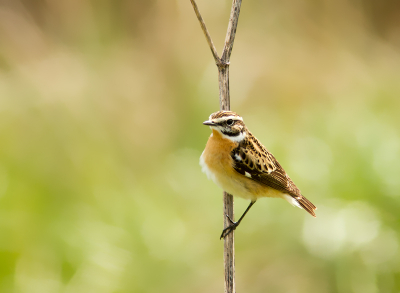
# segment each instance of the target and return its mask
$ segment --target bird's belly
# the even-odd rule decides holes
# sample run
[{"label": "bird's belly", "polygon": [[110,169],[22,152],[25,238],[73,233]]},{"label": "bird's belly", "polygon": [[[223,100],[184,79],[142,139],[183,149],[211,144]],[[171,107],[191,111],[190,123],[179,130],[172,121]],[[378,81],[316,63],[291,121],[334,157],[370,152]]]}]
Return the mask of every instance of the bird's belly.
[{"label": "bird's belly", "polygon": [[208,178],[212,180],[225,191],[235,196],[237,196],[254,201],[261,197],[282,197],[282,193],[270,187],[263,185],[244,176],[234,170],[233,166],[233,162],[230,156],[225,158],[222,153],[207,156],[203,153],[200,159],[200,164],[202,167],[203,172],[207,174]]}]

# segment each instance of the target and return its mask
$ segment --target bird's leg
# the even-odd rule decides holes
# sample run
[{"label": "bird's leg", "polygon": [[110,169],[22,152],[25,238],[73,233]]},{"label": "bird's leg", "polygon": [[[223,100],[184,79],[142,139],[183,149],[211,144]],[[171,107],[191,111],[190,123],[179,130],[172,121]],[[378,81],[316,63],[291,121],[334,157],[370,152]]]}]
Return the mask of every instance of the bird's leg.
[{"label": "bird's leg", "polygon": [[257,201],[251,201],[251,202],[245,211],[242,215],[237,222],[234,222],[227,214],[226,216],[231,223],[232,224],[224,229],[223,229],[222,233],[220,237],[220,239],[224,238],[234,230],[235,230],[242,220],[246,214],[254,204]]}]

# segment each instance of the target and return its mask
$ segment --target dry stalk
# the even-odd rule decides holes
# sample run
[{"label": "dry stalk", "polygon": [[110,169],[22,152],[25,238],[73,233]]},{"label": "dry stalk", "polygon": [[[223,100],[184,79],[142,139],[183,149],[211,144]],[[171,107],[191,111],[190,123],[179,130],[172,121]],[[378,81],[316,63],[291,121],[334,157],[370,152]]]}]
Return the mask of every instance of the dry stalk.
[{"label": "dry stalk", "polygon": [[[220,110],[230,110],[229,74],[230,58],[236,33],[236,32],[241,5],[242,0],[233,0],[224,47],[221,58],[219,57],[210,35],[207,29],[204,21],[201,15],[195,0],[190,0],[194,9],[210,48],[219,71],[219,92]],[[225,279],[224,285],[225,293],[235,293],[235,264],[234,241],[234,231],[224,238],[224,257]],[[224,214],[224,228],[231,225],[226,216],[227,215],[234,221],[233,196],[225,192],[224,191],[223,200],[224,206],[223,210]]]}]

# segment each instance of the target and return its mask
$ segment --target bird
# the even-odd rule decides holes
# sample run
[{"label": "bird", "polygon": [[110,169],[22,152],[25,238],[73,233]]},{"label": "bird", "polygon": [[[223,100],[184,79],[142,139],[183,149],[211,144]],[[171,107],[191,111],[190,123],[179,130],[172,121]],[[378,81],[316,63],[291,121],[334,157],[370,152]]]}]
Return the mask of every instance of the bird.
[{"label": "bird", "polygon": [[278,161],[252,133],[248,129],[244,123],[243,118],[233,111],[218,111],[210,115],[208,120],[203,122],[203,124],[210,127],[212,131],[205,148],[200,158],[200,164],[204,173],[221,188],[228,193],[242,198],[250,200],[250,204],[236,223],[227,215],[230,225],[223,230],[220,239],[224,238],[237,228],[247,213],[257,200],[262,197],[283,198],[291,204],[305,210],[314,217],[316,217],[315,211],[317,207],[302,195],[299,189],[290,178]]}]

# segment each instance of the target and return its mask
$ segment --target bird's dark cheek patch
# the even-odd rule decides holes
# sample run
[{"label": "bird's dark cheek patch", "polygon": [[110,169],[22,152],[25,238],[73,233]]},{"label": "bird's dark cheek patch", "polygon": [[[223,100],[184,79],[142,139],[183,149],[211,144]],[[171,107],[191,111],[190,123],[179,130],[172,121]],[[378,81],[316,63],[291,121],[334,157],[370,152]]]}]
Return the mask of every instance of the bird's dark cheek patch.
[{"label": "bird's dark cheek patch", "polygon": [[223,130],[222,133],[225,135],[233,137],[233,136],[237,136],[238,134],[239,133],[229,132]]}]

